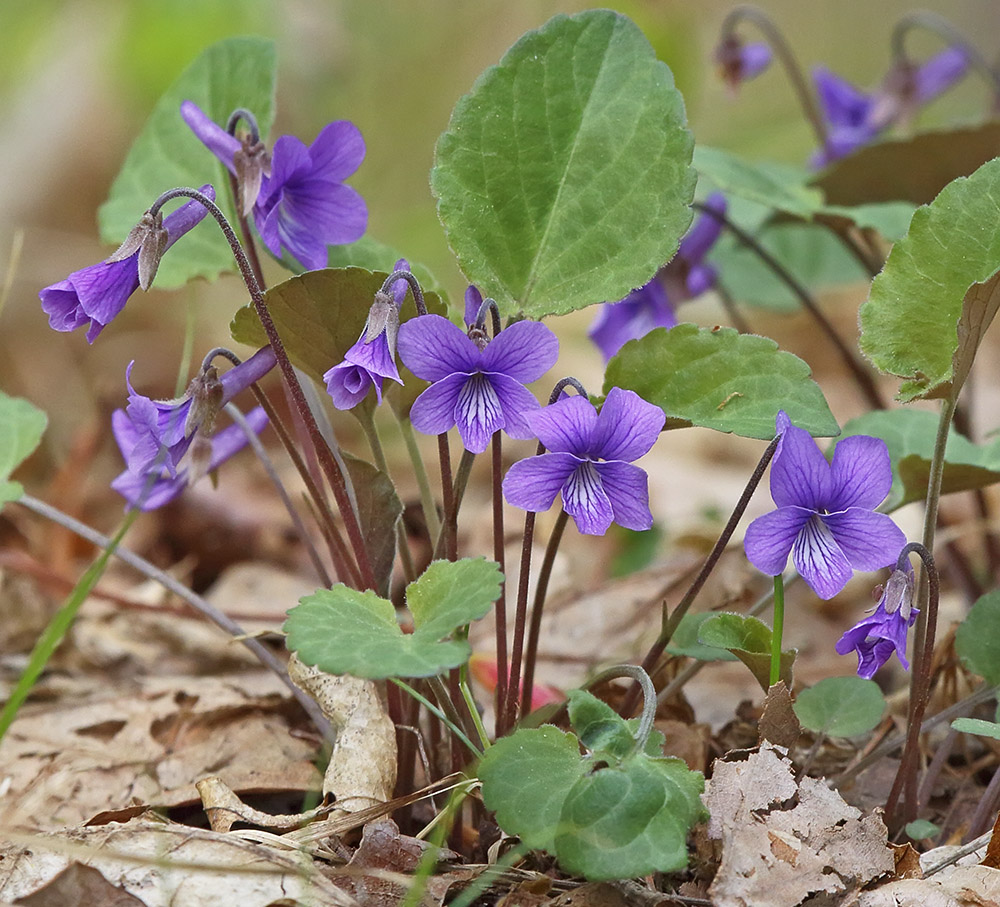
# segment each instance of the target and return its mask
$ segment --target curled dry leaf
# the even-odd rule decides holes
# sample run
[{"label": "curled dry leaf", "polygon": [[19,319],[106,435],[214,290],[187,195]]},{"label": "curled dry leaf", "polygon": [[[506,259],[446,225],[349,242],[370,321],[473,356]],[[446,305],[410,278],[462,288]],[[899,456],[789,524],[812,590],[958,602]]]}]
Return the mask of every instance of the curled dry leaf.
[{"label": "curled dry leaf", "polygon": [[722,841],[722,862],[709,891],[713,903],[722,907],[797,907],[812,895],[824,893],[840,896],[853,893],[874,879],[894,869],[894,857],[887,843],[887,829],[878,815],[863,817],[860,811],[848,805],[821,781],[807,777],[797,784],[784,751],[766,743],[743,762],[716,761],[712,781],[703,799],[710,812],[709,835]]},{"label": "curled dry leaf", "polygon": [[324,779],[323,792],[335,798],[338,807],[345,812],[352,812],[389,801],[392,797],[396,779],[397,751],[394,725],[388,715],[384,700],[384,684],[343,675],[331,675],[304,664],[293,653],[289,662],[289,674],[293,681],[315,699],[334,727],[337,737]]},{"label": "curled dry leaf", "polygon": [[213,831],[228,832],[234,823],[241,822],[281,832],[298,828],[329,813],[332,807],[323,806],[297,814],[269,814],[248,806],[219,777],[209,776],[195,783]]}]

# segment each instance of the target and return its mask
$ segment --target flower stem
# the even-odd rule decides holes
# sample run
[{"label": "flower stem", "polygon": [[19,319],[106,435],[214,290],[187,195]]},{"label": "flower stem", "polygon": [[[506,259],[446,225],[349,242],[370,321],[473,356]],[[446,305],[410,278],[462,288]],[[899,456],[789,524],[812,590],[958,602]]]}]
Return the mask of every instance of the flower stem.
[{"label": "flower stem", "polygon": [[789,44],[780,30],[770,16],[760,9],[749,4],[733,8],[722,23],[720,38],[724,40],[735,32],[737,25],[742,21],[752,22],[764,36],[767,42],[781,63],[792,86],[804,115],[811,126],[820,147],[826,151],[828,147],[828,135],[826,123],[820,111],[814,95]]},{"label": "flower stem", "polygon": [[243,433],[269,478],[285,508],[321,582],[327,587],[332,586],[332,581],[308,533],[299,513],[295,508],[267,452],[256,433],[247,422],[242,413],[234,404],[230,403],[225,406],[226,412]]},{"label": "flower stem", "polygon": [[449,560],[455,560],[457,556],[454,525],[455,517],[454,491],[451,466],[450,451],[447,433],[440,433],[438,437],[439,457],[441,477],[444,516],[440,532],[435,545],[434,552],[434,558],[442,556]]},{"label": "flower stem", "polygon": [[[445,725],[446,725],[459,740],[466,745],[473,755],[478,758],[483,754],[472,742],[462,729],[457,714],[452,713],[453,705],[446,693],[438,697],[441,704],[447,703],[443,710],[434,704],[408,684],[398,678],[389,678],[390,681],[423,705]],[[439,682],[441,678],[436,678]]]},{"label": "flower stem", "polygon": [[921,726],[930,694],[932,661],[939,596],[939,579],[933,556],[925,545],[916,542],[907,544],[902,550],[897,561],[897,570],[903,569],[910,553],[916,553],[922,560],[924,569],[921,584],[921,599],[926,585],[926,607],[921,609],[918,622],[926,610],[925,632],[920,650],[914,649],[914,663],[907,723],[907,738],[896,777],[886,803],[886,814],[894,819],[900,793],[905,790],[905,801],[899,824],[903,825],[916,819],[918,806],[918,767]]},{"label": "flower stem", "polygon": [[418,446],[410,420],[393,409],[399,425],[409,457],[413,466],[420,493],[422,508],[429,538],[433,540],[439,536],[441,526],[436,503],[430,485],[426,468]]},{"label": "flower stem", "polygon": [[524,657],[524,670],[523,681],[519,681],[516,675],[512,670],[513,690],[521,689],[521,715],[527,715],[530,709],[543,609],[556,554],[568,522],[568,515],[564,509],[559,515],[550,536],[539,572],[536,587]]},{"label": "flower stem", "polygon": [[769,682],[770,687],[776,684],[780,678],[781,664],[781,651],[783,631],[784,611],[784,595],[783,576],[779,573],[774,578],[774,606],[771,648],[771,658]]},{"label": "flower stem", "polygon": [[498,564],[503,578],[501,582],[500,594],[495,604],[495,637],[498,677],[495,693],[495,732],[499,735],[502,723],[500,711],[505,708],[508,698],[509,669],[507,639],[506,582],[502,481],[502,447],[501,434],[498,430],[492,437],[492,469],[493,549],[494,559]]},{"label": "flower stem", "polygon": [[[774,454],[780,439],[780,435],[772,439],[754,470],[724,529],[698,574],[681,600],[664,623],[659,636],[645,656],[642,665],[647,674],[652,674],[678,626],[689,609],[723,553],[764,473]],[[634,685],[624,699],[620,715],[629,716],[638,702],[639,689]]]},{"label": "flower stem", "polygon": [[713,217],[725,226],[738,240],[755,254],[792,292],[834,346],[870,405],[877,409],[886,409],[885,404],[871,374],[859,360],[833,327],[807,289],[775,258],[761,244],[757,239],[734,223],[723,213],[696,202],[692,207]]},{"label": "flower stem", "polygon": [[[536,513],[527,510],[525,517],[519,572],[513,636],[511,647],[511,671],[508,677],[508,703],[499,703],[498,707],[502,721],[498,722],[495,735],[500,738],[509,728],[507,718],[512,690],[517,690],[518,686],[512,675],[514,670],[520,671],[521,652],[523,648],[527,618],[527,604],[530,576],[530,566]],[[539,450],[544,450],[543,445],[539,444]]]},{"label": "flower stem", "polygon": [[175,197],[188,197],[200,202],[216,220],[229,243],[251,297],[252,302],[273,350],[298,414],[303,421],[324,473],[332,489],[357,561],[362,585],[366,588],[375,588],[375,580],[368,553],[357,517],[351,504],[344,475],[320,431],[269,311],[259,283],[237,238],[224,214],[214,202],[198,190],[181,186],[163,193],[150,208],[150,214],[156,214],[165,202]]}]

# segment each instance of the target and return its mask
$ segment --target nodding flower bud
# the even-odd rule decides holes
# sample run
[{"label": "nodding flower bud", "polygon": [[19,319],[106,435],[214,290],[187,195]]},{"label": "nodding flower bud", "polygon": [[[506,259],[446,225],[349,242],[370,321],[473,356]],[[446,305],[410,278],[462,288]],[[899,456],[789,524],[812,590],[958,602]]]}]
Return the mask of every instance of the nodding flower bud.
[{"label": "nodding flower bud", "polygon": [[245,219],[250,216],[260,193],[264,176],[271,176],[271,159],[264,144],[250,136],[244,136],[240,148],[234,152],[233,161],[237,186],[238,203],[242,215]]},{"label": "nodding flower bud", "polygon": [[756,42],[746,43],[735,34],[731,33],[722,38],[714,53],[715,61],[718,67],[720,76],[734,93],[743,82],[754,78],[768,67],[772,59],[772,52],[767,44]]},{"label": "nodding flower bud", "polygon": [[225,388],[215,366],[208,366],[190,382],[187,395],[191,402],[184,425],[184,436],[189,436],[200,428],[202,434],[210,436],[214,431],[216,417],[225,404]]},{"label": "nodding flower bud", "polygon": [[390,356],[395,359],[400,320],[398,305],[393,296],[379,290],[375,295],[373,303],[370,308],[363,335],[363,343],[370,344],[384,332]]},{"label": "nodding flower bud", "polygon": [[167,248],[169,238],[167,229],[163,226],[163,217],[161,211],[154,214],[147,211],[136,226],[132,228],[122,245],[110,256],[106,259],[107,263],[119,262],[129,258],[138,251],[138,274],[140,287],[147,291],[153,282],[160,261]]}]

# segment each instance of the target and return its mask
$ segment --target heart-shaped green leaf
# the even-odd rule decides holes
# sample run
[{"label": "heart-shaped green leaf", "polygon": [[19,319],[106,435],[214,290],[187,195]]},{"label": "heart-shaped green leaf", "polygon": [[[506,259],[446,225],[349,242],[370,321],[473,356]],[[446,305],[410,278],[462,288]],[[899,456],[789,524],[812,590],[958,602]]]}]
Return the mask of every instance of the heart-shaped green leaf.
[{"label": "heart-shaped green leaf", "polygon": [[957,629],[955,640],[955,650],[965,667],[982,677],[991,685],[1000,685],[1000,590],[993,590],[979,598]]},{"label": "heart-shaped green leaf", "polygon": [[1000,231],[994,230],[1000,215],[1000,158],[986,163],[971,175],[950,182],[932,203],[915,211],[907,235],[894,245],[883,270],[873,282],[869,298],[860,310],[861,350],[878,368],[904,379],[898,397],[905,401],[928,396],[949,396],[965,378],[983,333],[1000,305],[1000,287],[992,278],[1000,268]]},{"label": "heart-shaped green leaf", "polygon": [[799,693],[793,705],[793,709],[802,726],[815,732],[833,736],[848,737],[866,733],[871,730],[881,721],[886,705],[881,690],[875,682],[856,676],[826,678]]},{"label": "heart-shaped green leaf", "polygon": [[626,17],[608,10],[591,10],[569,17],[559,14],[542,27],[523,36],[494,67],[487,70],[455,107],[447,130],[439,139],[430,181],[449,241],[467,278],[497,300],[504,315],[522,312],[533,318],[567,312],[601,301],[619,299],[648,280],[672,256],[690,223],[695,174],[690,168],[693,141],[685,125],[684,104],[668,67],[658,60],[642,32]]},{"label": "heart-shaped green leaf", "polygon": [[[925,500],[939,417],[935,413],[923,410],[896,409],[872,412],[851,420],[845,424],[841,437],[856,435],[869,435],[885,440],[893,468],[893,485],[883,507],[888,512],[913,501]],[[945,494],[984,487],[1000,481],[1000,440],[984,445],[974,445],[952,428],[947,441],[941,493]]]},{"label": "heart-shaped green leaf", "polygon": [[[224,126],[232,111],[241,107],[250,110],[256,116],[262,137],[267,135],[273,121],[276,72],[276,53],[273,41],[257,37],[235,37],[213,44],[198,56],[159,100],[141,133],[137,137],[98,215],[102,240],[115,245],[121,243],[160,193],[177,186],[199,187],[210,182],[216,190],[217,202],[231,221],[235,223],[230,199],[228,173],[180,117],[181,101],[192,100],[213,120]],[[214,278],[220,273],[237,269],[230,247],[210,216],[169,250],[158,267],[155,284],[159,289],[180,286],[193,277]]]},{"label": "heart-shaped green leaf", "polygon": [[640,339],[628,342],[608,364],[604,387],[605,394],[614,386],[632,390],[664,410],[668,428],[696,425],[752,438],[767,439],[774,436],[776,412],[785,409],[794,424],[817,436],[837,435],[839,428],[817,384],[810,377],[810,367],[795,355],[779,350],[773,339],[740,333],[731,328],[707,329],[684,323],[671,329],[656,329]]},{"label": "heart-shaped green leaf", "polygon": [[8,480],[11,474],[38,446],[47,424],[47,415],[25,399],[10,397],[0,391],[0,504],[18,499],[24,491],[20,483]]},{"label": "heart-shaped green leaf", "polygon": [[499,596],[502,576],[496,563],[482,559],[466,559],[455,562],[434,561],[421,576],[407,587],[406,596],[414,621],[414,632],[406,635],[398,625],[393,604],[370,591],[360,592],[340,584],[301,599],[299,605],[289,611],[284,626],[287,647],[304,661],[330,674],[348,674],[369,679],[433,676],[466,662],[472,650],[465,640],[446,638],[459,627],[483,617]]}]

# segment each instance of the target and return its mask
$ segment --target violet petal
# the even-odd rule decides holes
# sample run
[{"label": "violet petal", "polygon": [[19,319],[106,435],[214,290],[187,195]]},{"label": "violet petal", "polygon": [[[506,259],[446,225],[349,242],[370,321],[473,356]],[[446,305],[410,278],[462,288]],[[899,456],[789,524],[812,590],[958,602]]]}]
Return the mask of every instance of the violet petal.
[{"label": "violet petal", "polygon": [[595,463],[594,467],[599,475],[605,492],[610,500],[613,510],[614,522],[628,529],[639,531],[648,530],[653,524],[653,518],[649,506],[648,478],[646,472],[640,468],[629,463],[618,461]]},{"label": "violet petal", "polygon": [[462,330],[440,315],[426,314],[406,321],[400,325],[397,349],[404,364],[417,376],[429,381],[437,381],[455,372],[473,372],[479,370],[481,358],[477,347]]},{"label": "violet petal", "polygon": [[648,452],[657,440],[665,422],[665,414],[659,407],[646,401],[633,391],[614,387],[609,392],[600,412],[592,438],[590,452],[594,457],[610,460],[634,461]]},{"label": "violet petal", "polygon": [[782,573],[786,566],[788,557],[799,533],[812,516],[812,512],[805,508],[790,506],[777,509],[755,519],[748,527],[745,535],[744,546],[747,557],[753,565],[767,575],[774,576]]},{"label": "violet petal", "polygon": [[842,552],[854,569],[869,571],[877,570],[895,562],[906,541],[906,536],[888,515],[859,508],[851,508],[845,511],[825,514],[820,517],[829,528]]},{"label": "violet petal", "polygon": [[543,445],[550,450],[568,452],[581,457],[586,457],[590,451],[593,435],[597,425],[598,418],[596,408],[586,399],[579,396],[569,396],[526,416],[527,420],[536,436]]},{"label": "violet petal", "polygon": [[502,485],[504,497],[512,505],[531,512],[542,512],[549,509],[568,478],[581,463],[580,459],[568,453],[547,453],[518,461],[509,468]]},{"label": "violet petal", "polygon": [[831,531],[818,514],[813,514],[796,537],[792,550],[793,564],[813,591],[822,599],[828,599],[839,593],[850,579],[853,573],[850,564]]},{"label": "violet petal", "polygon": [[575,521],[580,533],[592,535],[604,535],[614,519],[614,512],[609,498],[603,487],[600,476],[593,463],[586,461],[578,466],[570,475],[563,486],[562,495],[564,509]]},{"label": "violet petal", "polygon": [[531,321],[521,321],[510,325],[489,342],[482,354],[480,369],[489,372],[501,372],[522,383],[527,383],[538,379],[556,363],[559,345],[555,335],[546,325]]}]

